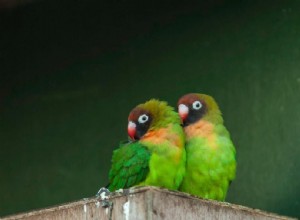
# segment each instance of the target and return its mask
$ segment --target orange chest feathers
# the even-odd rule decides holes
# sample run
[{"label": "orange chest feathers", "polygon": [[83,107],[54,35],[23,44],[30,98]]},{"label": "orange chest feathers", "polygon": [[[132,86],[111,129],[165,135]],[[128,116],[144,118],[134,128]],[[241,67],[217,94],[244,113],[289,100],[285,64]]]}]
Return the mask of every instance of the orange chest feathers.
[{"label": "orange chest feathers", "polygon": [[203,121],[201,120],[199,121],[186,127],[185,128],[186,137],[187,141],[188,141],[193,138],[197,138],[195,137],[206,139],[210,148],[215,149],[217,148],[216,139],[216,135],[214,131],[214,125],[211,123],[207,121]]},{"label": "orange chest feathers", "polygon": [[166,141],[171,143],[172,146],[175,146],[180,148],[184,147],[184,140],[182,136],[177,134],[178,133],[172,132],[171,126],[166,128],[161,128],[157,130],[149,131],[144,135],[143,140],[144,141],[148,141],[154,144],[158,145],[166,143]]}]

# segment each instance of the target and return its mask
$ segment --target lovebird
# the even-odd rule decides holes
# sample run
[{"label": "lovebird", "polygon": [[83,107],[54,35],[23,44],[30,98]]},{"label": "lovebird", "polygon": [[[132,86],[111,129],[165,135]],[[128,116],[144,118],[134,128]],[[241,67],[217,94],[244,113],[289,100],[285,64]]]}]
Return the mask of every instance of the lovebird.
[{"label": "lovebird", "polygon": [[186,137],[186,172],[179,190],[203,198],[224,201],[231,181],[235,178],[236,172],[236,151],[231,139],[228,131],[224,125],[221,112],[214,98],[208,95],[192,93],[191,94],[187,94],[180,98],[178,102],[178,112],[181,118]]},{"label": "lovebird", "polygon": [[148,185],[162,187],[169,189],[176,190],[182,181],[185,171],[186,154],[185,149],[185,137],[183,129],[181,125],[181,120],[177,112],[170,106],[166,102],[152,99],[137,106],[130,112],[128,119],[128,134],[131,140],[129,143],[123,144],[113,152],[111,168],[109,174],[109,184],[108,189],[111,191],[127,188],[134,186],[144,186]]}]

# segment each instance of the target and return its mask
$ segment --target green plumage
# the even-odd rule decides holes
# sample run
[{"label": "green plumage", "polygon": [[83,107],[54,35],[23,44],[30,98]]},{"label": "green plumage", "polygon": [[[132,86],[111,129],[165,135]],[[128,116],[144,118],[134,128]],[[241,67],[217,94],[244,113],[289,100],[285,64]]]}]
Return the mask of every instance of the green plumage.
[{"label": "green plumage", "polygon": [[133,142],[122,146],[118,149],[113,152],[112,161],[113,165],[109,173],[110,184],[109,185],[109,190],[112,191],[123,188],[128,188],[132,186],[136,185],[143,181],[146,177],[149,171],[149,167],[150,153],[145,146],[137,142]]},{"label": "green plumage", "polygon": [[152,120],[146,133],[138,140],[121,146],[116,150],[114,152],[112,158],[112,165],[109,174],[109,178],[110,182],[109,186],[109,190],[112,191],[123,188],[127,188],[138,185],[149,185],[163,187],[171,189],[177,189],[182,181],[184,174],[186,157],[184,145],[184,132],[180,124],[180,118],[174,110],[164,102],[156,100],[151,100],[143,104],[139,105],[133,110],[129,116],[129,121],[138,123],[137,119],[139,115],[148,114]]},{"label": "green plumage", "polygon": [[186,174],[179,190],[204,198],[224,201],[226,196],[230,182],[235,178],[236,165],[235,150],[234,146],[230,139],[229,134],[225,127],[222,125],[217,125],[214,129],[216,136],[216,142],[217,148],[212,150],[210,141],[204,137],[194,137],[188,140],[186,146],[187,157]]},{"label": "green plumage", "polygon": [[180,99],[178,103],[179,109],[179,113],[183,120],[185,126],[184,128],[186,136],[186,150],[187,156],[186,169],[186,173],[179,189],[180,190],[203,198],[224,201],[231,181],[235,178],[236,168],[236,152],[229,133],[223,124],[223,119],[218,106],[214,99],[210,96],[203,94],[187,94]]}]

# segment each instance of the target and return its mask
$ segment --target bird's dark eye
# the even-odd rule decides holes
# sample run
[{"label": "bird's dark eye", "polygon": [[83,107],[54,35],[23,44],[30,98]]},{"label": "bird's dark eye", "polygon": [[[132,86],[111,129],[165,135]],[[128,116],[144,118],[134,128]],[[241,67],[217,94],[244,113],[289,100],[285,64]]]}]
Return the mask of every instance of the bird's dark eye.
[{"label": "bird's dark eye", "polygon": [[194,101],[192,105],[193,109],[198,110],[202,107],[202,105],[200,101],[195,101],[195,103]]},{"label": "bird's dark eye", "polygon": [[138,122],[142,124],[148,121],[149,117],[145,114],[144,114],[140,116],[139,115]]}]

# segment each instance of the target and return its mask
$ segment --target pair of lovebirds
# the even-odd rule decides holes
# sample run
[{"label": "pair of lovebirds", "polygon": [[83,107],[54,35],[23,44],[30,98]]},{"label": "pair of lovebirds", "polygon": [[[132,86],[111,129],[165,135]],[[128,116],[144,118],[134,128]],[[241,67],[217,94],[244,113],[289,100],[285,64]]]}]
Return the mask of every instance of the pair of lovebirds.
[{"label": "pair of lovebirds", "polygon": [[112,161],[112,165],[109,174],[109,190],[113,191],[134,186],[143,186],[148,185],[162,187],[173,190],[177,190],[189,193],[196,196],[209,199],[224,201],[230,182],[235,178],[236,168],[236,152],[229,133],[223,124],[223,118],[216,102],[210,95],[191,93],[180,98],[178,102],[178,113],[170,106],[166,102],[153,99],[137,106],[130,113],[128,119],[128,134],[131,140],[129,143],[121,145],[118,149],[113,152]]}]

